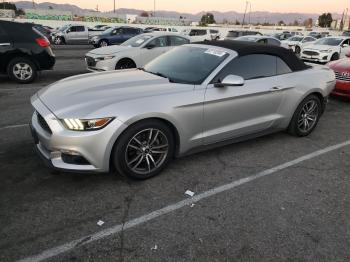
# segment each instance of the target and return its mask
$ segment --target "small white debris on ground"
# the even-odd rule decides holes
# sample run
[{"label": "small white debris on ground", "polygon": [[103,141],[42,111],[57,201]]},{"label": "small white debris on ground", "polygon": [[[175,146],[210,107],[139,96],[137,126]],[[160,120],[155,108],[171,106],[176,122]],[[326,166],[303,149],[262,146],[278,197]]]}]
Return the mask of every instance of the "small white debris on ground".
[{"label": "small white debris on ground", "polygon": [[98,226],[102,226],[105,222],[101,220],[100,219],[97,223]]},{"label": "small white debris on ground", "polygon": [[150,249],[153,250],[157,250],[158,248],[158,246],[156,244],[155,246]]},{"label": "small white debris on ground", "polygon": [[187,195],[191,197],[193,197],[195,193],[189,190],[188,190],[184,193]]}]

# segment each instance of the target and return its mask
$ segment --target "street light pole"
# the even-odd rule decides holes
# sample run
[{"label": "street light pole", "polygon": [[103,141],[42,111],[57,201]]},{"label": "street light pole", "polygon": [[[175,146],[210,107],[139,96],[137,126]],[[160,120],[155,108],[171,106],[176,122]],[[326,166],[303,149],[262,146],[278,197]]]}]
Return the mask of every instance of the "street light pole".
[{"label": "street light pole", "polygon": [[115,14],[116,11],[116,5],[115,0],[114,1],[114,10],[113,8]]},{"label": "street light pole", "polygon": [[246,13],[247,11],[248,3],[250,2],[246,1],[245,11],[244,14],[242,24],[242,28],[244,26]]},{"label": "street light pole", "polygon": [[155,12],[157,11],[155,11],[156,9],[156,0],[154,0],[154,10],[153,15],[155,18],[156,14]]}]

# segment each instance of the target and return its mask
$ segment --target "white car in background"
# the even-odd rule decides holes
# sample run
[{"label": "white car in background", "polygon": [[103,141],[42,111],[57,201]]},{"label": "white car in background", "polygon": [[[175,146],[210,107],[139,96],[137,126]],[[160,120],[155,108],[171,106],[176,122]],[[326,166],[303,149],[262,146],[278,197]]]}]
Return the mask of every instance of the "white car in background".
[{"label": "white car in background", "polygon": [[132,68],[140,68],[155,58],[164,53],[177,46],[190,43],[190,41],[188,37],[178,34],[163,32],[150,32],[152,33],[141,34],[130,39],[118,46],[109,46],[95,49],[87,53],[85,57],[86,64],[89,71],[104,71],[125,69]]},{"label": "white car in background", "polygon": [[273,37],[260,35],[246,35],[248,36],[243,36],[233,39],[233,41],[243,41],[254,42],[267,45],[280,46],[281,46],[281,41]]},{"label": "white car in background", "polygon": [[190,38],[191,42],[198,42],[215,40],[219,40],[220,38],[220,34],[218,30],[210,29],[191,29],[188,35]]},{"label": "white car in background", "polygon": [[294,36],[286,40],[282,41],[282,46],[286,48],[292,49],[296,54],[300,54],[301,50],[305,47],[317,41],[317,39],[313,37],[309,36]]},{"label": "white car in background", "polygon": [[350,51],[350,37],[340,36],[336,37],[330,37],[322,38],[311,44],[302,49],[300,58],[306,61],[326,63],[342,58]]}]

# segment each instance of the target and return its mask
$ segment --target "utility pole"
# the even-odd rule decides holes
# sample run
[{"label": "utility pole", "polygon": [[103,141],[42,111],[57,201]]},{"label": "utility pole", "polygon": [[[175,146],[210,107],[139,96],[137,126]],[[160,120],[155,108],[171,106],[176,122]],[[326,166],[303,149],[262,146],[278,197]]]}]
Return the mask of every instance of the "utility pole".
[{"label": "utility pole", "polygon": [[114,14],[116,11],[116,4],[115,0],[114,1]]},{"label": "utility pole", "polygon": [[249,2],[250,7],[249,16],[249,26],[251,23],[251,2]]},{"label": "utility pole", "polygon": [[245,11],[244,14],[242,24],[242,28],[244,26],[246,13],[247,11],[248,3],[250,2],[246,1]]},{"label": "utility pole", "polygon": [[153,17],[157,16],[156,15],[156,0],[154,0],[154,6]]},{"label": "utility pole", "polygon": [[32,5],[34,10],[35,8],[35,4],[34,0],[32,0]]},{"label": "utility pole", "polygon": [[[346,10],[346,11],[344,19],[343,28],[342,28],[343,30],[347,19],[348,9],[347,7]],[[348,29],[349,29],[349,28],[348,27]]]}]

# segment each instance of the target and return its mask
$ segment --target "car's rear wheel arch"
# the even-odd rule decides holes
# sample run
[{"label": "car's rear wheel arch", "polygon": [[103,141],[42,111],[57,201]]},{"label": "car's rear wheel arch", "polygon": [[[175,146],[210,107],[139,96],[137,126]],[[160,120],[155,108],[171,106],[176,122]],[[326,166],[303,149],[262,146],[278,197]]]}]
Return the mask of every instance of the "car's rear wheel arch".
[{"label": "car's rear wheel arch", "polygon": [[174,153],[173,151],[174,156],[177,156],[179,152],[180,146],[180,136],[178,131],[174,124],[170,122],[170,121],[163,118],[155,117],[150,117],[152,118],[147,118],[140,120],[134,122],[130,124],[129,125],[118,137],[115,141],[112,147],[111,153],[109,159],[109,161],[110,171],[114,171],[115,169],[113,161],[114,158],[115,148],[118,144],[120,137],[126,132],[128,132],[129,128],[134,125],[138,124],[141,122],[154,121],[158,121],[165,125],[171,130],[175,142]]}]

